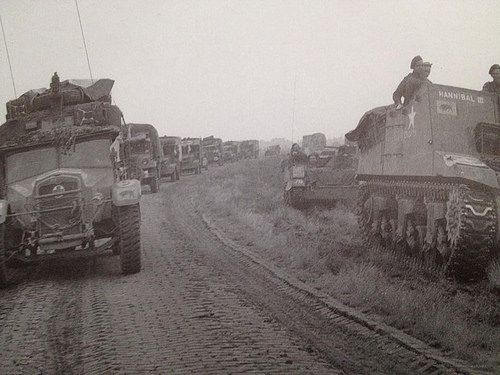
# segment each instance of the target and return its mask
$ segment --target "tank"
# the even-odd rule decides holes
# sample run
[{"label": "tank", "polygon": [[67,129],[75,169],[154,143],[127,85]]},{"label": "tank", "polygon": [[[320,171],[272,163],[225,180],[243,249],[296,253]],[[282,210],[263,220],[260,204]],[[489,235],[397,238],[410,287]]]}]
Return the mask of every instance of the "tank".
[{"label": "tank", "polygon": [[127,159],[130,163],[131,177],[139,180],[142,185],[149,185],[151,193],[157,193],[159,189],[161,173],[161,168],[164,161],[163,150],[161,146],[157,130],[152,124],[145,124],[131,123],[126,125],[128,126],[128,136],[125,142],[125,150],[127,154]]},{"label": "tank", "polygon": [[339,202],[343,202],[346,207],[354,207],[357,195],[357,184],[355,179],[357,162],[355,146],[344,145],[336,147],[327,147],[308,156],[302,152],[301,158],[291,154],[288,160],[282,161],[282,169],[284,182],[283,186],[284,202],[288,205],[300,209],[308,207],[312,204],[326,206],[332,206]]},{"label": "tank", "polygon": [[104,255],[110,249],[116,255],[120,255],[122,271],[126,274],[139,272],[141,268],[140,227],[140,201],[141,193],[139,181],[129,178],[126,161],[123,157],[123,140],[126,136],[120,109],[110,104],[113,81],[107,79],[99,80],[94,83],[82,81],[60,81],[55,73],[49,89],[32,90],[18,98],[7,103],[7,121],[0,126],[0,286],[9,283],[10,266],[58,258],[74,258]]},{"label": "tank", "polygon": [[348,140],[357,142],[359,149],[359,162],[357,177],[360,182],[360,194],[359,203],[361,228],[369,238],[379,240],[383,245],[420,258],[428,264],[441,266],[448,275],[464,281],[483,278],[491,258],[498,254],[499,243],[500,165],[500,118],[499,97],[493,94],[456,87],[425,83],[410,102],[400,109],[393,106],[379,107],[364,114],[357,127],[345,136]]}]

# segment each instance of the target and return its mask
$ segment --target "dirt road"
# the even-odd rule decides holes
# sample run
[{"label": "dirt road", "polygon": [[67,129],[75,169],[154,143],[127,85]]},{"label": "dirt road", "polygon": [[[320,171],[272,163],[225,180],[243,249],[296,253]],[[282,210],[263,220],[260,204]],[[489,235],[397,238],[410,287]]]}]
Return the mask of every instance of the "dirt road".
[{"label": "dirt road", "polygon": [[239,373],[243,372],[268,373],[439,373],[452,371],[346,318],[335,314],[318,300],[286,283],[272,272],[226,244],[209,229],[193,202],[189,198],[182,182],[162,185],[160,193],[144,195],[142,205],[143,271],[138,274],[125,277],[120,274],[118,258],[112,257],[78,263],[63,262],[39,265],[22,284],[0,292],[0,373],[12,374],[61,373]]}]

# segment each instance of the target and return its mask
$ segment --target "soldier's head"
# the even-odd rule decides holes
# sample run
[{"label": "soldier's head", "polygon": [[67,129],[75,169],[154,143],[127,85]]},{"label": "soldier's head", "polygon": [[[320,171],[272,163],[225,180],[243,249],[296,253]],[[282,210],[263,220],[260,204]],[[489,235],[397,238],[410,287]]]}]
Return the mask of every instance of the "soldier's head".
[{"label": "soldier's head", "polygon": [[291,153],[296,153],[300,152],[300,145],[296,143],[294,143],[291,148]]},{"label": "soldier's head", "polygon": [[420,61],[415,64],[414,69],[414,73],[415,73],[421,78],[427,78],[430,74],[432,64],[429,62]]},{"label": "soldier's head", "polygon": [[411,60],[410,69],[415,69],[416,64],[420,62],[423,62],[423,60],[421,56],[418,55],[416,56]]},{"label": "soldier's head", "polygon": [[495,64],[491,66],[489,70],[489,74],[492,76],[493,80],[496,84],[500,84],[500,66],[499,64]]}]

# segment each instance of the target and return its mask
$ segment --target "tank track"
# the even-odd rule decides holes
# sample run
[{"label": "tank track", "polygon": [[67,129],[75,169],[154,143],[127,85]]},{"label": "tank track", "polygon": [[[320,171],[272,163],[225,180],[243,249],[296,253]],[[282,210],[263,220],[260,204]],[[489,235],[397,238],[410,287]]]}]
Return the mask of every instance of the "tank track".
[{"label": "tank track", "polygon": [[[497,212],[493,194],[489,191],[471,187],[465,184],[449,183],[378,180],[365,181],[361,186],[358,204],[360,225],[365,235],[372,241],[370,230],[369,218],[364,217],[362,208],[364,203],[369,196],[375,194],[386,196],[416,198],[424,198],[430,201],[440,201],[447,202],[446,227],[448,238],[447,244],[450,254],[436,269],[436,263],[428,259],[423,259],[428,271],[435,275],[439,273],[455,278],[461,281],[474,281],[483,278],[492,254],[497,227]],[[404,252],[400,248],[395,250],[404,256]]]}]

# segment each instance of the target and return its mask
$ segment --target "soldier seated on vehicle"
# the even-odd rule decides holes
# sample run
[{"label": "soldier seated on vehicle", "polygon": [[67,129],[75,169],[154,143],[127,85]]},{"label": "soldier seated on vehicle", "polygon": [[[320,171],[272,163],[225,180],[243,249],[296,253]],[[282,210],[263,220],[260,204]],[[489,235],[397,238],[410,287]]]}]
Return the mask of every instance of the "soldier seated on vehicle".
[{"label": "soldier seated on vehicle", "polygon": [[490,92],[491,93],[500,94],[500,66],[499,64],[495,64],[490,67],[489,72],[489,73],[493,79],[493,81],[486,82],[483,86],[482,91]]},{"label": "soldier seated on vehicle", "polygon": [[404,105],[408,104],[423,83],[432,83],[427,77],[429,76],[432,64],[428,62],[424,62],[421,56],[416,56],[412,59],[410,67],[413,71],[404,78],[398,86],[393,94],[393,100],[399,110],[403,105],[402,98],[404,98]]},{"label": "soldier seated on vehicle", "polygon": [[306,163],[308,162],[308,158],[306,154],[302,151],[300,145],[296,143],[294,143],[291,148],[290,153],[290,161],[293,163]]}]

